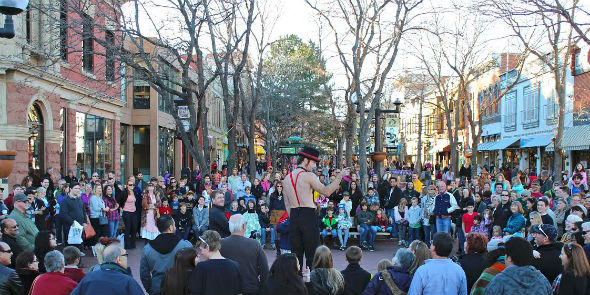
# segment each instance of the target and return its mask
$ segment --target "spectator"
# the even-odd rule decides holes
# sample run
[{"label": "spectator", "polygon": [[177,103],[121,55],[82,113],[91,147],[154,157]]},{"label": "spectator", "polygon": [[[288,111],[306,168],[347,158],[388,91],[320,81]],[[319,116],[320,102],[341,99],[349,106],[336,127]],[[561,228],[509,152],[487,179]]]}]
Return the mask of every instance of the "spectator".
[{"label": "spectator", "polygon": [[180,210],[175,214],[173,218],[175,222],[176,228],[176,234],[179,239],[187,240],[192,226],[192,219],[191,212],[187,211],[187,203],[184,202],[180,204]]},{"label": "spectator", "polygon": [[44,273],[46,272],[44,260],[46,254],[51,251],[55,250],[57,246],[56,240],[54,235],[49,231],[40,231],[35,239],[35,243],[34,254],[38,257],[39,261],[39,272]]},{"label": "spectator", "polygon": [[192,211],[194,221],[193,228],[194,233],[195,237],[201,236],[204,231],[208,230],[209,224],[209,209],[205,205],[205,199],[203,196],[199,196],[197,200],[197,206],[194,207]]},{"label": "spectator", "polygon": [[331,252],[329,248],[325,246],[319,246],[316,250],[313,259],[313,263],[310,277],[310,281],[308,284],[309,294],[326,294],[331,295],[342,294],[344,287],[344,279],[341,273],[333,267],[333,260]]},{"label": "spectator", "polygon": [[586,255],[587,260],[590,261],[590,222],[584,222],[582,225],[582,236],[584,240],[584,244],[583,248]]},{"label": "spectator", "polygon": [[245,294],[258,294],[260,291],[268,274],[268,264],[266,256],[260,244],[255,240],[244,237],[247,225],[243,216],[239,214],[230,217],[229,223],[229,227],[231,234],[229,237],[222,239],[220,253],[222,256],[238,263],[242,280],[242,289]]},{"label": "spectator", "polygon": [[74,221],[78,222],[81,226],[86,226],[87,221],[88,217],[87,217],[85,208],[83,202],[80,197],[80,185],[73,181],[70,185],[70,192],[68,196],[63,199],[60,204],[60,218],[63,224],[64,234],[67,236],[69,232],[70,228],[74,223]]},{"label": "spectator", "polygon": [[84,278],[72,292],[71,295],[89,295],[98,294],[121,295],[143,295],[144,292],[140,285],[136,282],[127,270],[127,265],[128,253],[122,248],[120,244],[114,243],[104,249],[103,256],[103,264],[100,265],[100,269],[88,273]]},{"label": "spectator", "polygon": [[16,271],[8,267],[11,262],[11,257],[13,254],[8,244],[0,241],[0,294],[7,295],[22,295],[22,284],[20,279]]},{"label": "spectator", "polygon": [[447,185],[442,181],[437,182],[438,194],[435,199],[433,214],[436,218],[436,226],[437,232],[444,232],[451,233],[451,215],[455,210],[459,208],[456,201],[455,197],[451,194],[447,192]]},{"label": "spectator", "polygon": [[350,234],[349,231],[352,226],[352,222],[350,218],[349,213],[346,209],[346,205],[340,202],[339,207],[339,212],[337,218],[338,225],[337,232],[338,237],[340,244],[340,250],[342,251],[346,250],[347,246],[347,242]]},{"label": "spectator", "polygon": [[256,205],[254,199],[247,200],[247,207],[246,211],[242,215],[244,219],[244,223],[246,224],[246,230],[244,234],[245,237],[249,237],[257,240],[257,237],[260,233],[261,226],[259,220],[258,214],[256,211]]},{"label": "spectator", "polygon": [[412,277],[417,269],[424,264],[426,260],[431,258],[430,250],[427,244],[418,240],[414,240],[409,246],[410,251],[414,254],[414,259],[412,264],[409,270],[410,274]]},{"label": "spectator", "polygon": [[260,242],[263,248],[266,244],[266,238],[268,232],[270,235],[270,246],[272,250],[276,250],[275,242],[276,236],[275,227],[271,223],[271,217],[268,206],[264,204],[260,206],[260,213],[259,211],[258,216],[260,227]]},{"label": "spectator", "polygon": [[19,254],[16,263],[16,272],[18,275],[22,284],[23,295],[29,294],[32,285],[34,281],[39,275],[39,262],[33,252],[26,251]]},{"label": "spectator", "polygon": [[261,294],[264,295],[272,295],[276,294],[293,295],[307,295],[307,289],[301,276],[299,276],[299,263],[295,254],[287,253],[278,256],[271,266],[268,278],[265,282]]},{"label": "spectator", "polygon": [[[159,214],[158,212],[158,208],[161,204],[161,201],[158,195],[155,193],[153,184],[149,183],[146,190],[143,192],[142,203],[141,228],[141,237],[147,240],[152,240],[156,238],[159,234],[156,223]],[[190,226],[186,231],[188,232],[190,230]]]},{"label": "spectator", "polygon": [[99,220],[101,216],[102,217],[106,217],[106,213],[110,210],[106,206],[105,202],[103,198],[103,188],[99,185],[94,185],[94,192],[90,198],[89,203],[89,220],[96,233],[92,240],[94,245],[99,238],[108,235],[107,230],[108,224],[101,224]]},{"label": "spectator", "polygon": [[367,203],[361,203],[361,210],[356,215],[356,221],[358,224],[358,230],[360,234],[359,242],[362,248],[367,249],[370,251],[374,251],[374,247],[373,247],[376,234],[376,228],[372,226],[375,220],[375,216],[372,212],[368,211],[368,207]]},{"label": "spectator", "polygon": [[[201,256],[204,260],[198,263],[191,275],[189,282],[189,290],[191,295],[208,294],[239,294],[243,293],[242,282],[240,267],[237,262],[223,257],[220,253],[222,246],[221,236],[218,232],[211,230],[207,230],[199,237],[200,243]],[[215,196],[218,201],[216,206],[222,207],[223,194],[219,194]]]},{"label": "spectator", "polygon": [[377,264],[377,271],[380,272],[387,269],[388,267],[393,266],[393,264],[391,260],[385,259],[381,259]]},{"label": "spectator", "polygon": [[564,244],[577,241],[576,240],[576,235],[581,232],[581,226],[580,226],[583,222],[582,218],[576,215],[570,214],[572,215],[567,216],[567,217],[565,221],[565,228],[566,232],[562,235],[559,241]]},{"label": "spectator", "polygon": [[526,220],[523,215],[524,214],[524,210],[521,203],[517,201],[513,201],[510,207],[511,213],[512,213],[507,222],[506,227],[502,230],[506,233],[511,235],[515,234],[519,234],[519,236],[523,237],[523,233],[521,231],[525,228],[526,224]]},{"label": "spectator", "polygon": [[492,248],[488,244],[488,251],[486,257],[486,265],[489,265],[489,267],[485,269],[477,280],[472,287],[471,295],[483,295],[487,286],[492,279],[499,273],[503,271],[506,267],[504,258],[505,252],[504,244],[502,243],[501,247]]},{"label": "spectator", "polygon": [[466,254],[459,259],[459,263],[465,272],[467,281],[467,291],[469,295],[473,285],[477,280],[487,265],[485,258],[488,240],[486,236],[480,233],[473,232],[475,233],[470,233],[466,236],[465,249]]},{"label": "spectator", "polygon": [[174,263],[167,271],[163,280],[160,295],[188,295],[189,291],[188,287],[189,285],[188,281],[199,257],[196,249],[192,247],[188,247],[178,250],[175,255]]},{"label": "spectator", "polygon": [[364,291],[361,293],[364,295],[389,294],[395,294],[406,293],[410,286],[412,280],[409,271],[414,259],[414,254],[409,250],[405,248],[400,248],[392,259],[393,265],[382,271],[374,275]]},{"label": "spectator", "polygon": [[276,231],[280,234],[279,242],[279,246],[277,252],[279,254],[290,253],[290,246],[289,233],[290,219],[289,219],[287,211],[286,210],[278,221],[278,223],[276,227]]},{"label": "spectator", "polygon": [[371,274],[362,268],[359,263],[362,259],[362,249],[356,246],[351,246],[346,250],[345,254],[348,265],[341,273],[344,280],[344,295],[361,294],[371,279]]},{"label": "spectator", "polygon": [[556,279],[553,285],[555,289],[554,294],[560,295],[571,294],[587,294],[588,278],[590,274],[590,268],[582,247],[576,243],[567,243],[562,249],[560,256],[564,270]]},{"label": "spectator", "polygon": [[[449,257],[453,249],[453,241],[451,236],[445,232],[439,232],[434,235],[430,249],[432,258],[427,260],[425,264],[419,267],[414,274],[408,295],[429,294],[450,294],[467,295],[466,277],[463,269],[452,261]],[[441,186],[441,181],[438,185]],[[437,278],[436,280],[431,278]]]},{"label": "spectator", "polygon": [[493,219],[492,226],[500,226],[500,228],[505,228],[508,220],[512,213],[511,208],[509,191],[504,190],[500,192],[500,203],[494,208],[492,213]]},{"label": "spectator", "polygon": [[58,250],[54,250],[47,253],[43,260],[45,264],[44,267],[48,272],[39,276],[31,288],[31,295],[38,295],[47,294],[56,295],[69,295],[78,284],[64,274],[64,265],[65,267],[64,256]]},{"label": "spectator", "polygon": [[124,245],[126,249],[135,249],[135,235],[137,226],[138,224],[136,214],[140,213],[137,211],[136,200],[139,196],[134,191],[134,180],[130,177],[127,181],[127,185],[119,204],[122,209],[123,207],[123,215],[122,215],[125,226]]},{"label": "spectator", "polygon": [[234,193],[235,199],[238,199],[246,195],[246,187],[252,187],[252,184],[247,180],[248,176],[245,172],[240,175],[240,180],[238,180],[235,184],[235,188],[232,182],[232,192]]},{"label": "spectator", "polygon": [[176,229],[174,220],[171,216],[165,215],[158,218],[157,227],[158,231],[162,233],[146,244],[143,250],[140,262],[140,275],[142,283],[146,291],[150,294],[159,294],[161,289],[161,285],[167,270],[173,265],[176,252],[183,248],[192,246],[190,242],[180,239],[175,233]]},{"label": "spectator", "polygon": [[115,197],[113,187],[110,185],[105,185],[103,190],[104,192],[103,200],[105,203],[105,207],[107,210],[107,214],[106,212],[108,223],[108,233],[107,237],[113,238],[117,236],[117,232],[119,223],[120,216],[119,209],[119,205]]},{"label": "spectator", "polygon": [[19,229],[17,224],[15,220],[11,218],[5,218],[0,223],[0,227],[2,235],[1,241],[9,245],[10,249],[12,249],[12,256],[11,260],[10,267],[14,269],[15,267],[16,259],[21,252],[24,250],[18,245],[16,237],[17,237]]},{"label": "spectator", "polygon": [[564,270],[559,257],[561,253],[562,243],[556,242],[557,232],[556,228],[551,224],[543,224],[541,225],[532,227],[532,234],[537,246],[535,249],[535,258],[531,264],[544,275],[549,282],[553,282],[556,277]]},{"label": "spectator", "polygon": [[549,201],[545,198],[543,197],[538,199],[537,204],[537,209],[541,216],[544,225],[545,224],[550,224],[555,226],[554,220],[551,216],[552,212],[550,213],[551,210],[549,208]]},{"label": "spectator", "polygon": [[16,234],[16,240],[19,247],[24,251],[33,251],[35,244],[35,238],[39,232],[32,220],[27,217],[26,211],[29,206],[29,200],[27,196],[21,193],[15,195],[13,199],[14,203],[14,210],[6,217],[13,219],[18,227]]},{"label": "spectator", "polygon": [[503,294],[510,295],[514,294],[525,295],[531,294],[538,295],[548,295],[552,294],[551,286],[548,280],[536,269],[531,264],[533,260],[532,248],[529,242],[522,238],[518,237],[512,237],[506,242],[505,247],[506,251],[505,258],[506,268],[492,279],[487,286],[484,294],[489,295]]},{"label": "spectator", "polygon": [[212,202],[213,204],[209,214],[209,229],[218,232],[222,238],[228,237],[231,233],[229,229],[228,219],[224,216],[224,202],[225,200],[223,194],[219,191],[212,191]]},{"label": "spectator", "polygon": [[63,249],[63,253],[65,262],[64,274],[73,280],[78,283],[85,277],[86,273],[81,269],[77,267],[80,263],[81,255],[81,251],[76,247],[72,246],[68,246]]},{"label": "spectator", "polygon": [[34,210],[34,219],[36,227],[40,230],[47,230],[47,218],[49,214],[49,204],[47,200],[46,195],[47,191],[45,187],[39,187],[36,191],[34,200],[32,201],[31,206]]}]

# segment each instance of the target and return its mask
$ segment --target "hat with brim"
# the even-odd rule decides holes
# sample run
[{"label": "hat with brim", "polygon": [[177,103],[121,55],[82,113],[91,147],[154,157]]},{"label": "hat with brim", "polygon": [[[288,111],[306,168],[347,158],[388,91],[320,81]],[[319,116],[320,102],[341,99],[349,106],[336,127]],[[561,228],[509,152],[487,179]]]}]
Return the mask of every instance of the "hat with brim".
[{"label": "hat with brim", "polygon": [[305,158],[318,162],[320,162],[319,153],[320,152],[316,149],[311,147],[306,147],[308,146],[304,147],[300,150],[297,153]]}]

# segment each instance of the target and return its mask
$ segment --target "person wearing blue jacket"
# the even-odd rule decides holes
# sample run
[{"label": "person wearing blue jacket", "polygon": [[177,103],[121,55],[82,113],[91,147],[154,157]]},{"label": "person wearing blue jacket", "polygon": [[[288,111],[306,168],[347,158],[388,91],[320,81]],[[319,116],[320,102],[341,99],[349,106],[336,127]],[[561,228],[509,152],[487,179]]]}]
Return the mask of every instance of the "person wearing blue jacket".
[{"label": "person wearing blue jacket", "polygon": [[[287,218],[280,222],[278,223],[276,227],[277,232],[280,234],[279,245],[280,250],[281,254],[286,253],[290,253],[291,247],[290,249],[289,228],[290,224],[290,220],[291,219]],[[287,214],[286,211],[285,214]]]},{"label": "person wearing blue jacket", "polygon": [[509,218],[506,226],[503,230],[503,232],[513,235],[522,236],[521,230],[526,227],[526,220],[523,216],[524,210],[521,203],[517,201],[513,201],[510,208],[512,212],[512,214]]},{"label": "person wearing blue jacket", "polygon": [[[399,248],[397,251],[392,261],[394,265],[389,267],[385,270],[375,274],[363,292],[362,295],[393,294],[405,293],[409,290],[412,279],[409,273],[409,269],[411,266],[415,257],[413,253],[408,248]],[[393,291],[390,287],[393,283],[395,289],[396,288],[399,290]]]},{"label": "person wearing blue jacket", "polygon": [[198,196],[198,204],[192,210],[194,222],[193,226],[193,230],[196,237],[203,235],[204,231],[208,230],[209,224],[209,208],[205,206],[205,198],[202,196]]}]

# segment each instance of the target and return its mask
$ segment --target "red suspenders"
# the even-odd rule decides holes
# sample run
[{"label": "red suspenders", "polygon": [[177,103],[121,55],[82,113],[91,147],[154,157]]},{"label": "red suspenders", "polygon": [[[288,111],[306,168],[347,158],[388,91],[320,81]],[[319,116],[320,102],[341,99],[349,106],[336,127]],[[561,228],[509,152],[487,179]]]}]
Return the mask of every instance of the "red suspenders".
[{"label": "red suspenders", "polygon": [[300,200],[299,200],[297,191],[296,184],[298,180],[299,175],[303,172],[305,172],[306,171],[301,171],[297,173],[296,177],[295,182],[293,180],[292,173],[290,173],[290,179],[294,189],[296,198],[299,206],[300,206]]}]

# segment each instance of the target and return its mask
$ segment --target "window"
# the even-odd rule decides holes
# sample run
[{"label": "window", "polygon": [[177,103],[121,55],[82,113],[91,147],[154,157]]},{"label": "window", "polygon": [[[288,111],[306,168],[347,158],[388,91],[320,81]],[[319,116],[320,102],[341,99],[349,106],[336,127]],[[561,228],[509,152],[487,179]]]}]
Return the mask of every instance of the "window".
[{"label": "window", "polygon": [[545,115],[546,123],[549,125],[555,124],[557,122],[558,116],[558,102],[555,100],[557,99],[555,95],[552,95],[551,97],[547,99],[547,103],[545,106]]},{"label": "window", "polygon": [[523,102],[524,108],[522,114],[523,128],[531,128],[538,127],[539,119],[539,89],[537,85],[533,86],[528,86],[524,88],[523,98]]},{"label": "window", "polygon": [[504,117],[504,127],[505,131],[515,131],[516,129],[517,110],[516,97],[516,90],[506,94],[505,98],[504,111],[505,116]]},{"label": "window", "polygon": [[150,92],[151,90],[148,82],[141,80],[135,79],[133,82],[133,105],[134,109],[150,109]]},{"label": "window", "polygon": [[76,163],[79,170],[78,173],[84,171],[90,175],[94,172],[98,172],[101,179],[106,172],[113,170],[113,142],[112,138],[113,130],[113,121],[108,119],[91,115],[87,115],[83,113],[76,113]]},{"label": "window", "polygon": [[164,171],[167,171],[169,173],[173,173],[174,169],[174,145],[175,131],[163,127],[159,127],[159,171],[159,175],[164,175]]},{"label": "window", "polygon": [[162,89],[164,93],[158,95],[158,109],[163,112],[170,114],[173,109],[173,95],[165,88],[174,89],[178,89],[178,74],[175,68],[164,61],[160,60],[158,67],[163,84],[167,86]]},{"label": "window", "polygon": [[106,51],[105,72],[105,77],[107,81],[115,81],[115,56],[114,58],[115,50],[115,37],[112,31],[106,31],[105,34]]},{"label": "window", "polygon": [[67,0],[61,0],[60,3],[60,21],[59,25],[60,29],[60,56],[63,61],[67,60],[67,27],[68,23],[67,14]]},{"label": "window", "polygon": [[26,39],[27,43],[31,43],[32,28],[31,25],[31,7],[29,6],[26,11],[25,17],[25,21]]},{"label": "window", "polygon": [[82,18],[83,25],[82,32],[82,40],[83,44],[82,52],[83,66],[83,70],[89,73],[93,73],[93,42],[94,38],[93,31],[93,20],[88,15],[84,14]]}]

